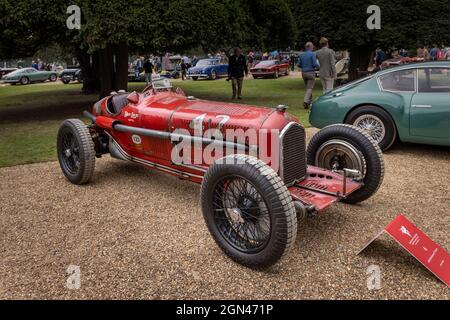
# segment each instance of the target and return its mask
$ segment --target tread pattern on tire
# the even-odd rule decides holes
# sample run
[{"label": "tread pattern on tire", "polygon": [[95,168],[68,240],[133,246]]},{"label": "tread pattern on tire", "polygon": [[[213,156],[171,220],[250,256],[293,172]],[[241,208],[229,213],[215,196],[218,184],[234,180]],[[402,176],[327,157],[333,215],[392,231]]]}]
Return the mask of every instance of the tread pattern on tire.
[{"label": "tread pattern on tire", "polygon": [[95,168],[95,148],[94,143],[90,134],[86,126],[81,120],[77,119],[67,119],[61,124],[60,130],[65,126],[69,126],[73,128],[75,132],[78,136],[80,140],[80,160],[82,169],[82,176],[75,183],[80,185],[88,183],[92,176]]},{"label": "tread pattern on tire", "polygon": [[[234,260],[239,263],[250,267],[261,268],[266,268],[274,264],[286,256],[294,245],[297,234],[297,220],[295,208],[290,193],[282,180],[276,172],[269,166],[257,158],[245,155],[235,154],[223,158],[225,164],[216,164],[210,167],[204,177],[201,189],[201,199],[204,218],[207,222],[208,228],[216,242],[221,248],[225,252]],[[253,261],[234,254],[218,239],[208,223],[207,216],[209,212],[205,212],[205,203],[210,199],[205,199],[208,195],[207,188],[209,188],[208,183],[211,177],[217,174],[217,171],[230,164],[243,165],[250,169],[250,178],[254,181],[258,180],[266,191],[270,191],[266,195],[265,199],[270,208],[270,212],[274,217],[275,222],[272,226],[272,230],[277,230],[275,234],[271,233],[276,239],[272,250],[263,258],[259,257]]]},{"label": "tread pattern on tire", "polygon": [[[383,182],[385,169],[384,166],[383,154],[377,142],[367,133],[363,129],[347,124],[336,124],[325,127],[316,134],[313,137],[308,145],[307,152],[307,161],[309,165],[314,165],[315,159],[315,149],[322,144],[325,136],[329,134],[330,130],[337,129],[342,130],[341,134],[346,133],[350,136],[350,134],[356,132],[365,137],[365,139],[359,139],[358,142],[363,144],[364,148],[370,152],[369,157],[365,156],[366,165],[369,161],[368,157],[374,159],[376,163],[374,165],[379,167],[374,170],[379,172],[379,179],[371,179],[360,189],[351,194],[347,199],[343,200],[343,202],[352,203],[356,203],[364,201],[377,192]],[[367,169],[366,177],[370,174],[369,170],[372,171],[373,169]],[[354,135],[354,139],[358,139],[358,137]],[[339,136],[339,133],[335,134]]]}]

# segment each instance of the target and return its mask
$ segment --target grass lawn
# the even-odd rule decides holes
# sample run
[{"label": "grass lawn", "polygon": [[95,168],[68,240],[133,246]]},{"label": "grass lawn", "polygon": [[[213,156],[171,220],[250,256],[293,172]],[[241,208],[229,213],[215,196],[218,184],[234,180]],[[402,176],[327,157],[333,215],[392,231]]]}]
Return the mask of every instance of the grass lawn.
[{"label": "grass lawn", "polygon": [[[52,160],[56,159],[55,145],[57,128],[65,118],[80,117],[83,110],[88,110],[98,97],[94,95],[84,95],[80,93],[81,85],[77,84],[66,85],[45,83],[22,86],[0,86],[0,167]],[[304,85],[302,80],[298,78],[280,78],[280,79],[250,80],[244,82],[243,99],[239,103],[270,107],[274,107],[280,104],[284,104],[289,106],[288,112],[296,116],[305,126],[309,127],[308,115],[302,106],[304,91]],[[222,79],[214,81],[174,81],[174,85],[182,87],[186,94],[205,99],[231,102],[231,84]],[[129,90],[141,91],[144,87],[144,83],[130,83]],[[321,86],[317,82],[314,97],[320,95]]]}]

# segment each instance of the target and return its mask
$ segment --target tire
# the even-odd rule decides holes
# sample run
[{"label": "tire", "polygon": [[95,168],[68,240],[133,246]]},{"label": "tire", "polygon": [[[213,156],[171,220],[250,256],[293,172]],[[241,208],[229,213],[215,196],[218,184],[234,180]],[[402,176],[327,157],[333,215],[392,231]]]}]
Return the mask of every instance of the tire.
[{"label": "tire", "polygon": [[211,71],[210,80],[215,80],[217,78],[217,74],[215,70],[213,70]]},{"label": "tire", "polygon": [[260,77],[252,75],[253,79],[260,79]]},{"label": "tire", "polygon": [[94,143],[87,127],[81,120],[75,119],[68,119],[63,122],[58,130],[57,139],[57,153],[60,166],[64,174],[69,181],[74,184],[80,185],[88,183],[92,176],[95,168],[95,150]]},{"label": "tire", "polygon": [[70,82],[70,80],[60,80],[64,83],[62,84],[69,84]]},{"label": "tire", "polygon": [[279,78],[279,73],[277,69],[274,74],[274,78],[276,79]]},{"label": "tire", "polygon": [[[381,149],[384,151],[388,150],[394,143],[397,137],[397,132],[395,124],[391,117],[387,112],[380,108],[375,106],[363,106],[355,109],[347,116],[346,123],[356,126],[368,132],[378,143]],[[374,131],[373,126],[379,130]]]},{"label": "tire", "polygon": [[291,69],[287,68],[285,74],[287,76],[289,76],[290,72],[290,70]]},{"label": "tire", "polygon": [[[256,158],[243,155],[232,155],[222,159],[223,163],[217,162],[209,168],[205,175],[201,188],[201,203],[204,219],[212,236],[220,248],[233,260],[243,265],[253,268],[267,268],[278,262],[293,247],[297,232],[297,222],[296,213],[290,193],[277,173],[271,168]],[[252,242],[248,237],[256,234],[260,236],[256,241],[254,237]],[[260,227],[263,222],[267,223],[264,228]],[[240,222],[232,221],[232,216]],[[251,232],[251,226],[256,227]],[[264,231],[258,234],[257,230]],[[237,189],[238,184],[241,189]]]},{"label": "tire", "polygon": [[50,75],[49,79],[51,82],[55,82],[57,80],[57,76],[55,74],[51,74],[53,75]]},{"label": "tire", "polygon": [[22,85],[26,85],[30,83],[30,82],[29,78],[24,76],[25,77],[20,78],[20,82]]},{"label": "tire", "polygon": [[[307,163],[310,165],[336,171],[342,170],[344,167],[348,169],[357,169],[361,171],[362,175],[357,181],[362,183],[362,187],[351,194],[341,201],[348,203],[356,203],[361,202],[371,197],[378,190],[382,183],[384,176],[384,163],[382,151],[374,139],[361,129],[347,124],[339,124],[326,127],[318,132],[311,140],[307,149]],[[337,163],[338,167],[334,167]]]},{"label": "tire", "polygon": [[198,79],[198,77],[192,77],[192,80],[197,81]]}]

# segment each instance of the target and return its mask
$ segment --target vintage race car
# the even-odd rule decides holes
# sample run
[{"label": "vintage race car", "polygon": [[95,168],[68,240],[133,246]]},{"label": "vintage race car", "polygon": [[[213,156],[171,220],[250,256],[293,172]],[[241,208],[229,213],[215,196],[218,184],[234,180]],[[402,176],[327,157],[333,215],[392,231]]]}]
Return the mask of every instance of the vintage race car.
[{"label": "vintage race car", "polygon": [[274,264],[287,253],[294,244],[297,233],[297,216],[303,217],[316,214],[337,201],[356,203],[366,200],[376,192],[383,180],[384,168],[382,153],[376,142],[361,129],[348,125],[332,125],[314,135],[306,151],[305,130],[298,120],[286,112],[286,107],[281,105],[274,109],[196,99],[172,88],[169,79],[161,79],[154,82],[141,93],[115,93],[95,103],[91,112],[85,111],[84,115],[93,122],[89,126],[77,119],[70,119],[63,122],[59,129],[57,137],[57,154],[62,171],[68,180],[75,184],[87,184],[93,175],[96,158],[108,153],[115,158],[136,163],[171,174],[179,178],[201,184],[201,206],[205,221],[213,238],[226,254],[237,262],[250,267],[263,268]]}]

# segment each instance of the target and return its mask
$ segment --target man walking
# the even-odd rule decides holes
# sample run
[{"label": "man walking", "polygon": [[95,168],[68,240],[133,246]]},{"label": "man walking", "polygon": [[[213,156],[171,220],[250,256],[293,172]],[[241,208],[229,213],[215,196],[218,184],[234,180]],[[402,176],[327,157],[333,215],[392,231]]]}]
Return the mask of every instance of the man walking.
[{"label": "man walking", "polygon": [[233,92],[232,99],[242,99],[242,95],[243,77],[248,75],[248,71],[247,62],[245,56],[241,54],[240,48],[234,48],[234,54],[230,57],[229,61],[228,72],[228,80],[232,80],[232,90]]},{"label": "man walking", "polygon": [[152,79],[151,78],[154,66],[153,65],[149,58],[147,58],[143,66],[145,73],[146,85],[149,85]]},{"label": "man walking", "polygon": [[313,51],[314,46],[311,42],[307,42],[305,46],[306,51],[300,54],[298,66],[302,71],[302,75],[305,85],[306,90],[304,98],[304,108],[308,109],[312,102],[312,93],[314,88],[315,80],[315,69],[320,67],[318,66],[316,54]]},{"label": "man walking", "polygon": [[334,81],[336,77],[336,66],[335,52],[331,49],[329,47],[328,39],[323,37],[322,37],[319,42],[321,49],[316,52],[317,57],[320,67],[319,72],[322,85],[323,89],[323,93],[329,92],[329,91],[333,90],[334,85]]}]

